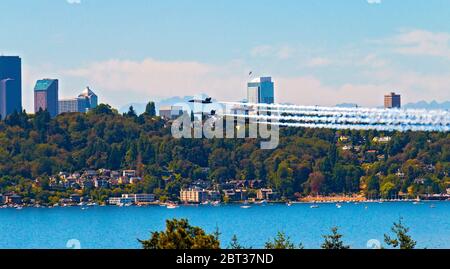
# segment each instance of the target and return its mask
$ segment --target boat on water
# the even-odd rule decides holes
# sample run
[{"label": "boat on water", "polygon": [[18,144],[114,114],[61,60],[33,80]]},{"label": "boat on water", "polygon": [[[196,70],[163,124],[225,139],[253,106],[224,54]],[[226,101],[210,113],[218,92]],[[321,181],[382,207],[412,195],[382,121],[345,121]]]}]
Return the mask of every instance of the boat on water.
[{"label": "boat on water", "polygon": [[179,207],[179,205],[173,202],[169,202],[165,203],[166,208],[169,209],[175,209]]},{"label": "boat on water", "polygon": [[338,208],[341,208],[342,206],[342,205],[338,203],[339,204],[336,204],[337,209]]},{"label": "boat on water", "polygon": [[251,206],[249,205],[244,205],[242,206],[241,207],[241,208],[246,209],[251,208]]},{"label": "boat on water", "polygon": [[291,205],[292,207],[293,203],[289,201],[289,202],[286,203],[286,205],[290,207]]},{"label": "boat on water", "polygon": [[267,201],[265,200],[260,200],[262,201],[255,202],[255,204],[262,205],[266,205],[267,203]]},{"label": "boat on water", "polygon": [[314,204],[310,206],[311,209],[315,209],[320,207],[318,206],[320,205]]},{"label": "boat on water", "polygon": [[15,210],[22,210],[24,208],[20,206],[19,206],[15,208],[17,209]]},{"label": "boat on water", "polygon": [[430,208],[436,208],[436,207],[433,203],[432,205],[431,203]]},{"label": "boat on water", "polygon": [[211,203],[213,206],[219,206],[220,205],[220,201],[215,201]]}]

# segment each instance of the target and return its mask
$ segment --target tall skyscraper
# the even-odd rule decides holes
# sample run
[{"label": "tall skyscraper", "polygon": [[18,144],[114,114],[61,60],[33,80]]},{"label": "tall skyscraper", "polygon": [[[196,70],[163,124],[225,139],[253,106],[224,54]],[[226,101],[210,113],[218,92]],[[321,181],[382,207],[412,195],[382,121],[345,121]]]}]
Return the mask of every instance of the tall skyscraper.
[{"label": "tall skyscraper", "polygon": [[17,56],[0,56],[0,111],[2,119],[11,114],[15,111],[20,112],[22,109],[22,86],[21,63],[21,58]]},{"label": "tall skyscraper", "polygon": [[79,98],[86,98],[88,103],[88,109],[92,109],[98,106],[98,98],[96,94],[91,90],[89,86],[88,85],[78,97]]},{"label": "tall skyscraper", "polygon": [[271,77],[261,77],[255,79],[248,83],[247,88],[247,101],[250,103],[274,104],[274,84]]},{"label": "tall skyscraper", "polygon": [[81,112],[82,113],[86,112],[98,106],[98,96],[88,87],[86,87],[83,91],[78,97],[74,98],[63,99],[59,100],[59,113]]},{"label": "tall skyscraper", "polygon": [[51,117],[56,117],[58,114],[58,84],[59,84],[57,79],[44,79],[42,80],[38,80],[35,86],[34,91],[34,103],[35,113],[41,109],[46,110],[50,113]]},{"label": "tall skyscraper", "polygon": [[401,108],[401,97],[400,95],[395,93],[396,92],[392,92],[389,94],[384,96],[384,107],[387,108]]}]

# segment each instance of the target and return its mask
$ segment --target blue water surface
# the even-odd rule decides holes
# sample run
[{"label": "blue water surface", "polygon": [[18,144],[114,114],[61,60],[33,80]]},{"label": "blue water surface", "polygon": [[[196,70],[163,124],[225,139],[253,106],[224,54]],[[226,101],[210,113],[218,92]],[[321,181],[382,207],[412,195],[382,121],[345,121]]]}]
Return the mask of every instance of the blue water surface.
[{"label": "blue water surface", "polygon": [[81,248],[109,249],[126,248],[141,248],[137,239],[149,239],[150,231],[164,230],[166,218],[187,218],[194,225],[201,227],[211,233],[218,227],[221,233],[222,247],[226,248],[235,233],[241,244],[247,247],[262,248],[267,240],[274,237],[278,231],[284,232],[296,243],[301,243],[307,248],[319,248],[323,240],[322,235],[328,233],[331,227],[338,226],[344,235],[343,240],[353,248],[367,248],[367,242],[372,239],[383,241],[383,235],[389,232],[393,222],[402,217],[405,224],[411,228],[410,232],[420,248],[450,248],[450,202],[429,202],[416,205],[410,202],[398,202],[394,203],[363,203],[357,204],[347,203],[338,209],[335,204],[321,204],[319,208],[311,209],[309,204],[296,204],[289,206],[282,204],[254,205],[246,209],[242,208],[238,205],[204,206],[182,206],[172,210],[161,206],[137,207],[93,207],[83,210],[79,207],[61,208],[25,208],[21,210],[11,209],[0,209],[0,248],[32,249],[36,248],[55,249],[65,249],[68,241],[72,239],[80,240]]}]

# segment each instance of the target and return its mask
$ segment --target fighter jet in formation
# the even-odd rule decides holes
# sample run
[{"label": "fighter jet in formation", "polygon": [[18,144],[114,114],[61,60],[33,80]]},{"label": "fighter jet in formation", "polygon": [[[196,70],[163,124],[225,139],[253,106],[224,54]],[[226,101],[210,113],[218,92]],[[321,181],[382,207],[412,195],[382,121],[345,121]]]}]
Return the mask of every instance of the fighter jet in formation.
[{"label": "fighter jet in formation", "polygon": [[208,104],[212,104],[212,98],[210,97],[207,98],[203,100],[204,99],[194,99],[188,101],[191,103],[197,103]]}]

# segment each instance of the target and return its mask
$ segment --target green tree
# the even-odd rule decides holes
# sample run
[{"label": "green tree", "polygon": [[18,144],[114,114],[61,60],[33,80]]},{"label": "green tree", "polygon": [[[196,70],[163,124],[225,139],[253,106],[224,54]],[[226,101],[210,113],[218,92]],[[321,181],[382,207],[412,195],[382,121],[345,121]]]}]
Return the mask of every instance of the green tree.
[{"label": "green tree", "polygon": [[152,100],[151,102],[147,103],[146,107],[145,112],[144,114],[152,117],[156,116],[156,111],[155,104]]},{"label": "green tree", "polygon": [[344,244],[342,240],[343,235],[338,233],[338,227],[333,227],[331,230],[332,233],[329,235],[325,235],[323,236],[325,241],[324,242],[321,246],[322,249],[348,249],[351,247],[349,246]]},{"label": "green tree", "polygon": [[[276,237],[272,240],[267,241],[265,244],[265,249],[295,249],[295,245],[290,239],[290,237],[285,235],[286,234],[282,232],[278,232]],[[303,248],[302,244],[300,244],[298,248]]]},{"label": "green tree", "polygon": [[162,232],[152,232],[150,240],[139,240],[144,249],[220,249],[220,243],[217,237],[217,234],[206,234],[204,230],[198,227],[191,226],[186,218],[180,220],[175,219],[166,221],[166,230]]},{"label": "green tree", "polygon": [[236,249],[236,250],[240,249],[244,249],[244,247],[240,244],[236,235],[233,235],[233,236],[230,243],[229,248],[230,249]]},{"label": "green tree", "polygon": [[127,111],[126,116],[132,118],[136,119],[137,117],[137,115],[135,111],[133,106],[130,106],[128,112]]},{"label": "green tree", "polygon": [[391,231],[395,234],[395,238],[391,238],[390,236],[386,234],[384,236],[385,240],[384,238],[385,243],[394,248],[400,247],[398,248],[402,249],[414,249],[416,245],[417,242],[413,240],[411,236],[409,235],[408,234],[409,230],[410,229],[403,224],[403,220],[404,219],[400,218],[398,223],[394,223],[392,229],[391,227]]}]

